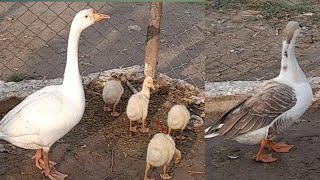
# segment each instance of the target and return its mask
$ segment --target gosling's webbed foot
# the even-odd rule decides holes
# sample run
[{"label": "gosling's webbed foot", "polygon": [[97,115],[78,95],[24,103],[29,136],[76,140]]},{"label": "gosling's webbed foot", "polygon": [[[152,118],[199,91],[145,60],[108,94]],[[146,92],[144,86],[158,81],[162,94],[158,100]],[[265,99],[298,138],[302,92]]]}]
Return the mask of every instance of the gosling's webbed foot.
[{"label": "gosling's webbed foot", "polygon": [[173,178],[170,176],[166,173],[167,174],[162,174],[164,175],[160,174],[161,178],[161,179],[166,180]]},{"label": "gosling's webbed foot", "polygon": [[111,115],[113,117],[117,117],[121,114],[119,112],[115,111],[116,112],[112,112]]}]

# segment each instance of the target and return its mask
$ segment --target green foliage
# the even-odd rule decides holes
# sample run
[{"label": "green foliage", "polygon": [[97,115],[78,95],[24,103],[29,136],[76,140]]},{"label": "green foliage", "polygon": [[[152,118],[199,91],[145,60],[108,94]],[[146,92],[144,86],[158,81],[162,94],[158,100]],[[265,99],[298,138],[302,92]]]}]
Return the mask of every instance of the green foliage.
[{"label": "green foliage", "polygon": [[214,11],[218,11],[231,9],[238,10],[256,10],[260,11],[263,17],[267,19],[274,18],[278,18],[278,19],[286,17],[287,15],[291,15],[300,14],[308,12],[312,12],[314,11],[312,5],[313,7],[314,2],[310,0],[305,0],[298,4],[289,4],[289,2],[284,0],[278,0],[280,1],[272,0],[214,0],[209,2],[209,4]]},{"label": "green foliage", "polygon": [[33,79],[34,79],[34,77],[26,75],[27,74],[14,74],[12,75],[8,78],[9,83],[10,82],[19,82],[24,80]]}]

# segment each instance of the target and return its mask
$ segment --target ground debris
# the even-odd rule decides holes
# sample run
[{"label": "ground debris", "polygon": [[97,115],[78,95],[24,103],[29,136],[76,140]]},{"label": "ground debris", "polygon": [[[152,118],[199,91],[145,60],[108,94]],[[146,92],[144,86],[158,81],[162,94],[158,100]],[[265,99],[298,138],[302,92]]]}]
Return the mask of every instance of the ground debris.
[{"label": "ground debris", "polygon": [[228,158],[232,159],[236,159],[240,157],[236,155],[228,155]]},{"label": "ground debris", "polygon": [[10,152],[5,148],[3,144],[0,144],[0,152],[8,152],[6,153]]},{"label": "ground debris", "polygon": [[239,15],[244,16],[256,16],[260,15],[261,16],[260,12],[261,13],[260,11],[250,10],[244,10],[246,11],[241,11],[240,10]]}]

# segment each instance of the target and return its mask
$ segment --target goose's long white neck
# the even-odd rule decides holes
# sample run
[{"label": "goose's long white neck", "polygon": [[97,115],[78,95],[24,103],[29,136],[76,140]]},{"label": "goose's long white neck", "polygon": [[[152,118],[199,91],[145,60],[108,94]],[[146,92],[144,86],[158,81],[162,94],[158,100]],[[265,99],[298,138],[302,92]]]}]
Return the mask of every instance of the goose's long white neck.
[{"label": "goose's long white neck", "polygon": [[69,95],[75,94],[75,90],[81,89],[82,92],[84,90],[83,89],[81,77],[79,72],[78,59],[78,48],[81,31],[81,30],[77,29],[73,23],[71,26],[68,42],[67,56],[67,60],[65,69],[63,82],[62,85],[63,92],[67,93]]},{"label": "goose's long white neck", "polygon": [[277,79],[299,83],[300,82],[305,82],[308,80],[307,79],[304,73],[301,69],[297,61],[295,54],[295,49],[296,37],[293,37],[289,45],[285,39],[283,42],[282,55],[281,68],[279,76],[278,75]]}]

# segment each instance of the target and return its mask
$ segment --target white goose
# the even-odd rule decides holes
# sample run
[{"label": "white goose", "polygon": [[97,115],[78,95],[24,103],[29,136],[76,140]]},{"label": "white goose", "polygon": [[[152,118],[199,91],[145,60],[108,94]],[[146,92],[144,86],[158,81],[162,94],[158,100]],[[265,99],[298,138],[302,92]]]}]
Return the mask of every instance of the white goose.
[{"label": "white goose", "polygon": [[34,157],[38,168],[44,170],[44,174],[52,180],[64,179],[67,175],[60,173],[53,167],[56,163],[49,160],[48,153],[52,145],[66,134],[75,126],[78,124],[82,117],[85,109],[85,96],[78,64],[78,45],[81,32],[88,27],[98,21],[105,19],[110,18],[108,15],[100,14],[92,9],[89,9],[78,12],[72,22],[69,37],[68,44],[67,61],[62,85],[48,86],[30,95],[8,113],[0,122],[0,138],[24,149],[38,149]]},{"label": "white goose", "polygon": [[285,36],[283,42],[281,69],[280,74],[275,78],[264,83],[261,88],[254,92],[252,95],[241,101],[235,106],[220,117],[220,119],[211,126],[206,129],[206,138],[211,138],[217,136],[224,136],[224,139],[233,139],[240,143],[249,144],[260,144],[260,151],[253,157],[256,161],[269,162],[277,160],[270,155],[264,155],[263,150],[265,146],[276,152],[288,152],[294,145],[280,144],[274,144],[271,140],[277,134],[290,126],[302,116],[311,104],[313,95],[311,87],[305,75],[301,69],[296,59],[294,49],[297,37],[300,36],[301,28],[298,22],[290,21],[287,25],[285,31]]}]

